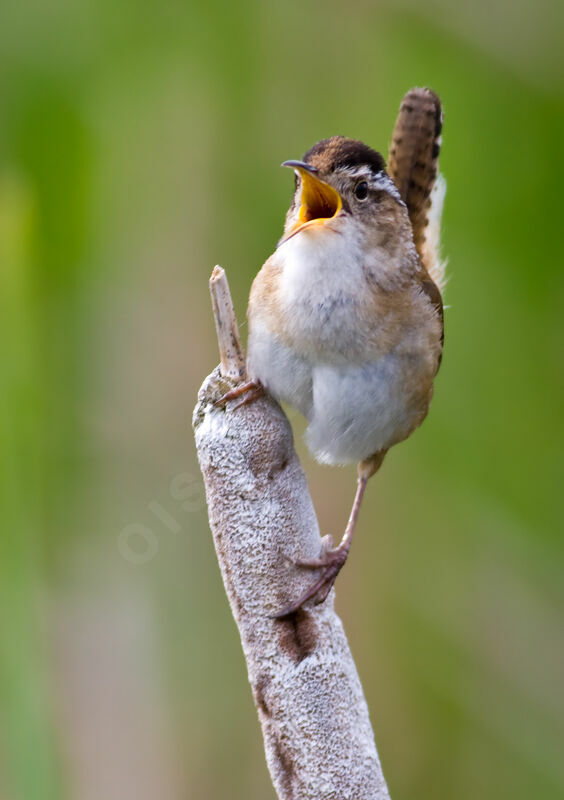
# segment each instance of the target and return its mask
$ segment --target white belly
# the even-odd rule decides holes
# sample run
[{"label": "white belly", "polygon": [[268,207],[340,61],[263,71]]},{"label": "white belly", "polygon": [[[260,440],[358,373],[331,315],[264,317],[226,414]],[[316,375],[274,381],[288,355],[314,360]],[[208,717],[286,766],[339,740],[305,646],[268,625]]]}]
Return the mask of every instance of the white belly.
[{"label": "white belly", "polygon": [[416,399],[406,394],[405,368],[409,365],[396,356],[385,356],[375,362],[362,365],[330,366],[316,366],[313,371],[313,411],[306,434],[306,441],[310,450],[318,461],[329,464],[344,464],[360,461],[388,448],[407,437],[420,420],[421,406]]},{"label": "white belly", "polygon": [[405,387],[413,384],[406,373],[414,369],[413,358],[408,359],[395,355],[385,356],[372,363],[360,364],[312,364],[275,339],[264,326],[255,326],[249,339],[248,369],[250,377],[259,379],[273,396],[296,407],[310,421],[306,433],[306,442],[313,456],[323,464],[345,464],[360,461],[406,438],[421,420],[421,398],[409,396]]}]

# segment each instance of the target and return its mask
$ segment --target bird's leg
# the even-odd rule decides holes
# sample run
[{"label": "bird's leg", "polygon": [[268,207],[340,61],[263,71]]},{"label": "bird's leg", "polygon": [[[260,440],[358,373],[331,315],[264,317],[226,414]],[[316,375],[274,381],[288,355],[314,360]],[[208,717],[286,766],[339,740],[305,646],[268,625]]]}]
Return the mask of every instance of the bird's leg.
[{"label": "bird's leg", "polygon": [[297,560],[295,565],[309,569],[321,569],[322,573],[318,580],[300,597],[298,601],[290,605],[274,616],[278,618],[285,617],[297,611],[309,600],[314,599],[314,605],[322,604],[327,597],[336,579],[348,556],[362,501],[368,480],[379,468],[387,451],[380,452],[360,463],[358,469],[357,488],[349,519],[342,539],[338,547],[326,550],[319,558],[308,560]]},{"label": "bird's leg", "polygon": [[367,477],[359,475],[357,483],[357,489],[348,523],[341,541],[338,547],[326,550],[319,558],[308,560],[299,560],[295,562],[296,566],[311,569],[321,569],[322,573],[318,580],[295,602],[285,608],[274,617],[279,618],[285,617],[297,611],[309,600],[314,599],[314,605],[321,604],[326,598],[347,558],[355,528],[363,495],[368,481]]},{"label": "bird's leg", "polygon": [[240,385],[226,393],[214,403],[214,407],[224,406],[229,401],[244,396],[242,400],[238,404],[234,406],[234,410],[255,400],[264,395],[264,388],[260,382],[251,380]]}]

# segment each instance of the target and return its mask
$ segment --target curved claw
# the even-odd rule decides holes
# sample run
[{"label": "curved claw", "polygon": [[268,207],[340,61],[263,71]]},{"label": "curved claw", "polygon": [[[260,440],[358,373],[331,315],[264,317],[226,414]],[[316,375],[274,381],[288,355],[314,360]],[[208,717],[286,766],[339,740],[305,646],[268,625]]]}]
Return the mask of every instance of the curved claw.
[{"label": "curved claw", "polygon": [[248,381],[229,391],[212,404],[216,407],[224,406],[229,401],[246,395],[233,409],[234,410],[253,401],[264,394],[264,389],[261,383],[254,381]]},{"label": "curved claw", "polygon": [[347,557],[348,551],[340,548],[329,551],[323,556],[309,561],[297,561],[296,565],[310,569],[322,568],[323,572],[320,577],[298,600],[272,616],[275,620],[286,617],[296,612],[308,601],[314,599],[314,605],[322,604],[326,599]]},{"label": "curved claw", "polygon": [[[317,569],[329,566],[339,560],[339,556],[335,557],[335,553],[341,553],[341,549],[333,546],[333,538],[329,533],[321,538],[321,554],[318,558],[312,559],[297,559],[292,562],[296,566],[312,569]],[[346,559],[346,554],[343,558],[343,564]]]}]

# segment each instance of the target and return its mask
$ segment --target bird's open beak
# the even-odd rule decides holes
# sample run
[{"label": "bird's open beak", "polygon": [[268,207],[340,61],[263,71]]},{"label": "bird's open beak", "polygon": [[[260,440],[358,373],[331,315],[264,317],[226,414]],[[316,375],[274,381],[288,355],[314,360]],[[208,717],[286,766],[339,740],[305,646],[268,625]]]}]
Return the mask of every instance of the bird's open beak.
[{"label": "bird's open beak", "polygon": [[342,210],[342,199],[339,193],[330,185],[316,177],[317,168],[304,162],[291,160],[283,162],[282,166],[291,167],[300,175],[302,182],[301,202],[297,221],[284,239],[286,240],[307,226],[323,224],[337,215]]}]

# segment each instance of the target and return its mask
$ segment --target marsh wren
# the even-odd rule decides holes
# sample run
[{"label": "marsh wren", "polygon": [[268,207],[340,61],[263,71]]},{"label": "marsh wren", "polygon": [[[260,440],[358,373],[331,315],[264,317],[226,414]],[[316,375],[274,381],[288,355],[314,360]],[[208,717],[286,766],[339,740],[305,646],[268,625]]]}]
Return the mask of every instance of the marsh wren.
[{"label": "marsh wren", "polygon": [[342,542],[334,549],[325,549],[317,559],[297,562],[299,566],[320,571],[309,590],[276,616],[292,614],[310,599],[323,603],[347,557],[367,482],[379,468],[389,448],[410,436],[427,415],[443,347],[442,267],[438,255],[438,239],[444,184],[437,174],[442,118],[440,99],[429,89],[412,89],[403,99],[392,138],[387,172],[382,156],[360,141],[338,136],[317,142],[300,161],[287,161],[282,165],[293,169],[297,180],[281,240],[252,283],[248,309],[248,383],[228,394],[225,400],[247,393],[247,401],[263,390],[298,409],[307,419],[306,443],[314,457],[321,463],[335,465],[359,463],[356,495]]}]

